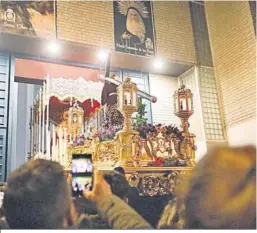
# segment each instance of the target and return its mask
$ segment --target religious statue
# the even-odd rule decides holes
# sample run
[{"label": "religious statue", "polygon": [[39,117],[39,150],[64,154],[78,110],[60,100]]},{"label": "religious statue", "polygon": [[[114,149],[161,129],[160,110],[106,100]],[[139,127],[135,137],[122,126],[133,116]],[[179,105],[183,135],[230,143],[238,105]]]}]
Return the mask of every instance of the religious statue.
[{"label": "religious statue", "polygon": [[[101,101],[101,105],[104,106],[104,127],[108,127],[106,128],[113,127],[119,128],[121,129],[123,125],[124,118],[123,116],[117,108],[117,85],[108,81],[105,81],[104,86],[102,92]],[[114,79],[115,78],[115,74],[111,77]]]}]

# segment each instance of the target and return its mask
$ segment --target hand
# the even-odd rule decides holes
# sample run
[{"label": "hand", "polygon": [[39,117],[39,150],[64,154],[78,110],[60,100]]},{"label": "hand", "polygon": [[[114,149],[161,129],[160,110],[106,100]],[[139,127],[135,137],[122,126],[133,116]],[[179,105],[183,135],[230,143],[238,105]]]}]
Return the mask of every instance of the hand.
[{"label": "hand", "polygon": [[112,193],[110,186],[105,180],[102,175],[99,171],[95,169],[94,172],[94,176],[93,189],[92,191],[86,190],[83,191],[84,196],[89,200],[97,204],[99,202],[104,199],[104,198],[109,197],[113,194]]}]

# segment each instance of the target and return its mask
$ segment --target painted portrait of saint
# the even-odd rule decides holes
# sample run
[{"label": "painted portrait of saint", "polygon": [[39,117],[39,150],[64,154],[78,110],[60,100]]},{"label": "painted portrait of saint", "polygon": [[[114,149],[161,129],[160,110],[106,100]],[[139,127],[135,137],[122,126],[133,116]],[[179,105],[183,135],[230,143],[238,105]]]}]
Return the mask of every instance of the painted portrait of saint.
[{"label": "painted portrait of saint", "polygon": [[142,18],[140,14],[137,10],[133,8],[129,8],[127,15],[126,26],[126,28],[127,32],[134,36],[138,38],[140,44],[144,43],[145,39],[145,35],[146,31],[145,29],[145,25]]},{"label": "painted portrait of saint", "polygon": [[151,1],[114,1],[114,9],[115,41],[115,45],[116,51],[124,52],[132,54],[150,56],[154,56],[155,53],[154,48],[154,38],[152,17]]},{"label": "painted portrait of saint", "polygon": [[51,38],[55,36],[55,1],[6,1],[0,0],[0,31],[5,32],[24,35],[45,37],[46,38]]}]

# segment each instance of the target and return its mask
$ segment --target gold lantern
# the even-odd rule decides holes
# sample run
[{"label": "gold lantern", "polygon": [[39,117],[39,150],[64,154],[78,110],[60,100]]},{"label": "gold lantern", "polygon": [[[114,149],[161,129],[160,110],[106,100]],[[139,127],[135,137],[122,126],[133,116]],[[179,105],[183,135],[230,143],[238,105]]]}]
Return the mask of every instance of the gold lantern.
[{"label": "gold lantern", "polygon": [[132,114],[137,111],[137,94],[138,90],[135,83],[131,82],[131,80],[129,76],[127,75],[123,83],[117,88],[118,100],[118,109],[124,116],[124,124],[123,131],[129,131],[131,130],[132,120]]},{"label": "gold lantern", "polygon": [[188,120],[190,116],[194,113],[193,106],[193,95],[190,89],[186,89],[182,81],[182,84],[179,89],[175,92],[173,96],[174,100],[174,114],[181,119],[181,122],[182,134],[184,137],[184,139],[181,145],[181,150],[183,154],[184,158],[189,160],[189,165],[194,167],[195,163],[195,152],[196,148],[194,139],[195,135],[190,133],[188,129],[190,125],[189,124]]},{"label": "gold lantern", "polygon": [[185,86],[182,81],[182,84],[178,90],[176,91],[175,92],[173,96],[174,98],[174,114],[181,119],[182,124],[181,126],[183,130],[183,133],[187,134],[189,133],[188,128],[189,128],[189,124],[188,120],[189,118],[193,113],[193,95],[190,89],[185,89]]},{"label": "gold lantern", "polygon": [[124,118],[124,125],[122,130],[117,133],[118,144],[119,162],[118,162],[120,166],[127,167],[136,166],[138,163],[135,156],[135,144],[133,144],[133,136],[140,134],[136,131],[132,130],[132,114],[137,111],[137,94],[138,90],[135,83],[133,83],[127,74],[124,82],[117,88],[118,100],[118,110],[123,114]]}]

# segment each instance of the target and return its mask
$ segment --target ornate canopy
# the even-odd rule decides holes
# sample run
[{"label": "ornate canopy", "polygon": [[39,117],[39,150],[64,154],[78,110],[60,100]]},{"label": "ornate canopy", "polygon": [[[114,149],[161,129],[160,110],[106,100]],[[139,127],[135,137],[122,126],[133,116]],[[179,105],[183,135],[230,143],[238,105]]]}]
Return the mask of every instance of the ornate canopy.
[{"label": "ornate canopy", "polygon": [[74,100],[76,100],[79,106],[84,110],[84,114],[85,118],[89,118],[93,115],[100,109],[101,95],[104,83],[100,82],[87,81],[82,76],[76,79],[58,78],[53,78],[47,75],[43,90],[43,97],[45,105],[49,105],[49,118],[57,124],[59,124],[63,121],[64,113],[68,111]]},{"label": "ornate canopy", "polygon": [[100,104],[101,100],[101,94],[103,87],[103,83],[101,82],[88,81],[86,80],[82,77],[80,77],[74,80],[75,79],[70,79],[59,77],[61,78],[52,78],[48,76],[46,79],[46,101],[47,103],[52,96],[58,97],[57,98],[61,101],[62,101],[68,98],[72,97],[76,99],[80,102],[83,102],[88,99],[95,100],[99,102]]}]

